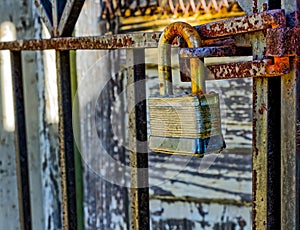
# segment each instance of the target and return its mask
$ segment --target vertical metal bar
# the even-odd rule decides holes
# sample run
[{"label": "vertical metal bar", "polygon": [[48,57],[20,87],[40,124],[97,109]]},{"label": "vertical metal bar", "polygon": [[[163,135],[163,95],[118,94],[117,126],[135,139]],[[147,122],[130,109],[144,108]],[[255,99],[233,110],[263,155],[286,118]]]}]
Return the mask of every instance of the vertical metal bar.
[{"label": "vertical metal bar", "polygon": [[[74,165],[75,169],[76,187],[76,196],[77,220],[78,230],[83,230],[84,228],[84,209],[83,205],[84,201],[84,195],[83,174],[83,168],[81,155],[77,145],[80,143],[76,143],[75,145],[74,143]],[[76,51],[72,50],[71,52],[70,50],[70,67],[71,81],[72,101],[77,104],[72,108],[77,108],[72,112],[76,113],[74,117],[77,127],[74,128],[80,129],[80,118],[79,113],[80,115],[79,106],[79,101],[75,99],[78,87],[77,82],[77,73],[76,68],[77,70],[76,61]]]},{"label": "vertical metal bar", "polygon": [[71,86],[70,63],[70,56],[69,51],[56,51],[57,71],[58,96],[59,104],[59,149],[61,172],[62,188],[63,210],[63,225],[64,229],[77,229],[76,195],[75,172],[74,149],[73,129],[72,124],[72,107]]},{"label": "vertical metal bar", "polygon": [[[268,115],[268,128],[267,133],[268,137],[268,141],[267,152],[268,150],[267,171],[268,178],[267,183],[268,187],[267,192],[267,229],[276,229],[280,224],[280,216],[281,206],[279,201],[281,195],[280,188],[281,184],[280,179],[280,173],[281,161],[280,157],[281,153],[281,144],[280,140],[281,136],[280,117],[281,111],[281,104],[279,103],[281,95],[280,94],[281,85],[280,82],[280,77],[275,77],[268,79],[268,104],[269,108]],[[280,0],[268,0],[269,9],[280,9]]]},{"label": "vertical metal bar", "polygon": [[[276,229],[280,223],[280,205],[278,201],[280,197],[280,173],[280,136],[281,132],[280,123],[280,105],[279,101],[280,95],[280,78],[253,78],[253,155],[252,159],[253,175],[253,208],[252,206],[253,224],[252,229]],[[252,36],[253,56],[261,59],[263,56],[265,44],[265,34],[259,34],[256,36]],[[269,9],[277,8],[279,4],[277,0],[271,0],[267,1],[261,0],[253,0],[253,12],[257,12],[262,11],[265,6],[266,1],[269,5]]]},{"label": "vertical metal bar", "polygon": [[30,192],[30,186],[28,166],[28,157],[26,127],[24,99],[23,83],[22,68],[21,51],[15,51],[11,53],[12,68],[13,86],[14,92],[15,114],[15,141],[16,161],[18,184],[19,199],[20,221],[20,225],[22,230],[27,230],[31,229],[32,222],[31,219]]},{"label": "vertical metal bar", "polygon": [[253,81],[253,138],[252,171],[253,171],[252,178],[253,185],[252,186],[252,194],[253,198],[252,211],[252,220],[253,218],[252,228],[253,230],[262,229],[266,229],[267,225],[267,158],[267,113],[268,109],[267,100],[267,79],[263,78],[254,78]]},{"label": "vertical metal bar", "polygon": [[136,230],[146,230],[150,228],[149,217],[149,199],[148,176],[147,130],[146,98],[145,69],[145,49],[136,49],[132,50],[128,50],[127,53],[128,79],[128,85],[133,85],[133,90],[129,92],[128,99],[129,107],[134,111],[129,111],[130,115],[129,122],[130,131],[129,135],[130,147],[131,187],[131,192],[130,196],[131,200],[131,229]]},{"label": "vertical metal bar", "polygon": [[[291,69],[290,73],[281,77],[281,104],[282,108],[281,121],[281,127],[282,131],[281,140],[281,230],[290,229],[299,229],[300,222],[299,221],[299,198],[300,192],[299,188],[300,170],[299,163],[300,165],[300,150],[299,146],[300,140],[300,64],[300,57],[295,57],[291,58],[290,57]],[[287,18],[287,26],[292,26],[299,25],[299,21],[297,18],[293,18],[293,12],[299,12],[300,8],[300,2],[297,0],[281,0],[281,7],[285,10]]]},{"label": "vertical metal bar", "polygon": [[[280,120],[280,78],[274,77],[272,78],[254,78],[253,83],[253,160],[253,229],[273,229],[280,225],[280,205],[278,201],[280,198],[280,153],[280,137],[281,133]],[[259,42],[263,46],[263,36]]]},{"label": "vertical metal bar", "polygon": [[299,111],[300,97],[300,64],[299,57],[292,59],[292,70],[289,75],[282,76],[281,85],[282,86],[281,93],[282,93],[281,100],[282,107],[281,124],[282,131],[281,146],[281,152],[282,150],[281,159],[281,230],[290,229],[299,229],[299,184],[300,172],[299,174],[300,152],[299,146],[300,140],[300,115]]}]

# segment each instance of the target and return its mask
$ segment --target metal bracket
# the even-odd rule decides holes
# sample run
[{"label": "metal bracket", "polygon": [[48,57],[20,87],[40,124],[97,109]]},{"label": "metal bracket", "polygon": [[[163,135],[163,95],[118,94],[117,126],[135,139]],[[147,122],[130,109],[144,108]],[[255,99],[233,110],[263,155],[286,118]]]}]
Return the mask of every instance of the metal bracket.
[{"label": "metal bracket", "polygon": [[297,26],[292,28],[288,28],[284,27],[284,28],[269,29],[268,28],[266,37],[267,39],[266,55],[269,56],[300,56],[300,26]]},{"label": "metal bracket", "polygon": [[196,27],[201,37],[209,40],[204,40],[200,48],[182,48],[179,54],[181,58],[198,58],[213,57],[236,56],[245,55],[249,54],[249,47],[241,47],[236,44],[235,39],[237,35],[254,33],[260,31],[266,31],[266,47],[265,58],[258,60],[233,63],[220,64],[207,66],[216,79],[240,78],[257,77],[267,77],[278,76],[289,73],[290,69],[289,56],[300,56],[300,26],[296,26],[291,28],[286,27],[286,16],[284,10],[271,10],[263,12],[222,21],[201,25]]}]

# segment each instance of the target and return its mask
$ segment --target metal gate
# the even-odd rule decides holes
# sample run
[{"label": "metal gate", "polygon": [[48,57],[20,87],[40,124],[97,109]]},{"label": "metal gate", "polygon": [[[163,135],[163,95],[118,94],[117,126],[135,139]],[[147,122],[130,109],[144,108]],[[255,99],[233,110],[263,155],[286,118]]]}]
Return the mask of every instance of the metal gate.
[{"label": "metal gate", "polygon": [[[198,57],[197,58],[242,55],[250,49],[255,61],[213,65],[208,67],[215,79],[246,78],[253,78],[253,150],[252,154],[253,166],[253,229],[288,229],[299,229],[299,221],[299,102],[300,83],[299,78],[300,64],[299,60],[300,48],[299,3],[294,0],[261,2],[256,0],[250,3],[251,12],[242,17],[196,26],[197,31],[203,40],[201,48],[191,49],[181,48],[180,55],[187,58]],[[145,68],[144,61],[146,48],[157,48],[160,33],[144,33],[109,35],[90,37],[70,37],[84,1],[76,0],[72,1],[58,1],[49,8],[45,1],[34,1],[54,38],[43,40],[22,40],[0,43],[0,50],[10,50],[12,61],[16,125],[16,148],[21,229],[31,229],[30,200],[26,134],[21,54],[27,50],[37,50],[56,49],[59,102],[59,138],[61,175],[63,192],[63,229],[77,229],[77,224],[74,161],[74,151],[73,128],[69,121],[72,116],[71,84],[70,79],[70,50],[91,49],[126,49],[128,64],[133,67],[128,70],[128,83],[134,83],[145,79]],[[134,115],[130,121],[130,138],[133,149],[130,154],[131,176],[131,229],[149,229],[149,209],[148,176],[147,172],[137,173],[137,168],[148,168],[148,155],[143,152],[147,144],[146,92],[146,85],[137,84],[130,94],[134,109]],[[137,140],[143,141],[142,145]]]}]

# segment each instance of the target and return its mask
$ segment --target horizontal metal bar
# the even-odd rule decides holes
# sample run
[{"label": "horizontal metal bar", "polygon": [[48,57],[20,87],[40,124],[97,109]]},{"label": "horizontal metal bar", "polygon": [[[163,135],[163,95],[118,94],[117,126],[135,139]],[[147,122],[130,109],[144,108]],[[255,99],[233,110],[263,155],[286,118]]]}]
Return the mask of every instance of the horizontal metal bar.
[{"label": "horizontal metal bar", "polygon": [[197,58],[212,57],[231,56],[236,55],[236,47],[234,46],[221,46],[219,47],[210,47],[190,48],[182,48],[179,53],[180,57],[183,58]]},{"label": "horizontal metal bar", "polygon": [[274,60],[268,59],[258,60],[247,62],[229,63],[225,64],[213,65],[207,67],[211,72],[216,79],[244,78],[259,77],[265,77],[278,76],[289,73],[289,58],[287,57],[277,58],[277,56]]},{"label": "horizontal metal bar", "polygon": [[275,28],[286,25],[286,18],[284,10],[270,10],[262,13],[258,13],[235,18],[196,26],[196,28],[202,38],[212,38],[219,37],[228,36],[245,33],[268,29],[269,28]]},{"label": "horizontal metal bar", "polygon": [[[97,49],[137,48],[157,48],[159,38],[161,34],[160,32],[154,32],[152,33],[136,33],[126,34],[110,35],[81,37],[72,37],[56,38],[40,40],[20,40],[12,42],[4,42],[0,43],[0,50],[11,50],[15,51],[26,50],[39,50],[54,49],[58,50]],[[200,35],[202,39],[209,39],[227,36],[233,36],[239,34],[280,27],[285,26],[286,22],[286,18],[283,10],[272,10],[261,13],[249,15],[222,21],[210,23],[198,26],[195,27]],[[208,43],[204,41],[203,44]]]},{"label": "horizontal metal bar", "polygon": [[268,29],[266,38],[267,42],[266,53],[267,56],[300,56],[300,26],[296,26],[298,27],[288,28],[284,28]]},{"label": "horizontal metal bar", "polygon": [[158,44],[160,33],[152,33],[134,33],[130,34],[108,35],[99,36],[81,37],[74,37],[56,38],[40,40],[21,40],[10,42],[0,42],[0,50],[11,50],[15,51],[26,50],[45,50],[49,49],[64,50],[76,50],[83,49],[87,50],[96,49],[106,49],[129,48],[156,48]]},{"label": "horizontal metal bar", "polygon": [[194,48],[181,48],[179,52],[179,56],[182,58],[195,58],[214,57],[237,56],[252,56],[252,51],[251,47],[238,47],[234,45],[223,45],[221,46],[204,47]]}]

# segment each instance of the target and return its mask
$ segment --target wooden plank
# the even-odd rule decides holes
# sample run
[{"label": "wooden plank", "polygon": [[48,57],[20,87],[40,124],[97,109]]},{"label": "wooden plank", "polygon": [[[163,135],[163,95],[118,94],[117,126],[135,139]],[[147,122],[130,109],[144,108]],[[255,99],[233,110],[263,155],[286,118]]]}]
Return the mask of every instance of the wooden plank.
[{"label": "wooden plank", "polygon": [[[167,195],[174,198],[179,197],[188,197],[197,199],[206,199],[207,201],[214,202],[214,200],[226,200],[245,202],[251,202],[251,183],[252,179],[251,170],[251,154],[245,154],[239,155],[228,152],[223,153],[225,154],[206,156],[208,157],[202,159],[198,158],[193,158],[183,165],[184,157],[173,156],[151,153],[149,156],[149,162],[150,194],[156,196],[162,196]],[[247,152],[250,153],[250,148]]]},{"label": "wooden plank", "polygon": [[172,200],[155,199],[150,202],[151,212],[151,229],[185,229],[189,230],[204,229],[222,230],[227,229],[251,229],[251,207],[216,203],[196,202],[195,201],[187,202]]}]

